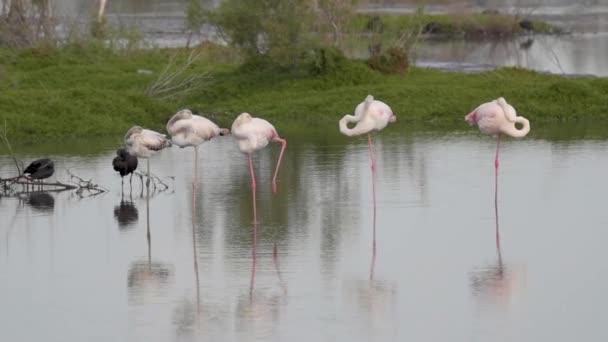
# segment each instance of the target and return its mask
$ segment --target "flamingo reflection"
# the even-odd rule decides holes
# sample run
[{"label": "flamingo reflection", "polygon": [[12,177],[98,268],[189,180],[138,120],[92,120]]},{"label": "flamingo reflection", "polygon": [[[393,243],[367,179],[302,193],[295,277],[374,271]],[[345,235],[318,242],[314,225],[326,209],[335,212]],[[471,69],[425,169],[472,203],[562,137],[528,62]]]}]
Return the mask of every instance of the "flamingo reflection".
[{"label": "flamingo reflection", "polygon": [[506,304],[510,299],[513,293],[513,289],[515,285],[515,273],[504,265],[502,255],[499,224],[499,214],[497,202],[495,200],[495,242],[497,258],[494,264],[479,268],[472,272],[470,276],[470,284],[474,295],[481,298],[488,297],[502,304]]},{"label": "flamingo reflection", "polygon": [[128,288],[136,294],[135,298],[139,298],[148,293],[154,293],[166,289],[167,285],[173,274],[173,269],[168,265],[158,262],[152,262],[151,249],[150,216],[149,207],[149,194],[146,198],[146,202],[147,254],[147,261],[142,260],[133,262],[129,267],[128,276]]},{"label": "flamingo reflection", "polygon": [[[255,280],[257,268],[257,251],[258,223],[255,219],[257,216],[256,210],[254,205],[254,211],[253,232],[252,255],[252,265],[250,278],[249,295],[249,300],[253,302],[253,297],[255,284]],[[287,293],[287,286],[282,278],[280,268],[278,249],[276,242],[273,246],[272,260],[274,268],[278,281],[283,293]],[[253,192],[254,200],[255,202],[255,192]]]},{"label": "flamingo reflection", "polygon": [[195,174],[193,182],[192,191],[192,213],[191,217],[192,229],[192,237],[193,259],[193,264],[195,276],[196,284],[197,313],[200,313],[200,284],[198,266],[198,256],[196,242],[196,227],[195,223],[196,213],[196,199],[197,181],[196,170],[198,170],[198,158],[196,158],[194,162],[195,166]]}]

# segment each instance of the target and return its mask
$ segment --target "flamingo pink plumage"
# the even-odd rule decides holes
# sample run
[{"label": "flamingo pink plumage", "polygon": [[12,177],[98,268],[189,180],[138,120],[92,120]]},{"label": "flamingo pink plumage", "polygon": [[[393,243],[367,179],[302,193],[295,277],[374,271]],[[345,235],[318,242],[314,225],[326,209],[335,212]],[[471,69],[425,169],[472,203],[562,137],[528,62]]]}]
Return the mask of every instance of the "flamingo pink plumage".
[{"label": "flamingo pink plumage", "polygon": [[[496,225],[496,233],[497,245],[499,244],[498,225],[497,187],[498,181],[499,155],[500,135],[507,135],[516,138],[521,138],[526,136],[530,130],[530,123],[525,117],[518,116],[514,108],[502,97],[498,99],[488,102],[482,104],[465,116],[465,121],[471,125],[477,125],[480,131],[485,134],[491,135],[496,137],[497,141],[495,159],[495,203]],[[522,128],[518,129],[515,124],[521,124]]]},{"label": "flamingo pink plumage", "polygon": [[197,115],[193,115],[191,111],[187,109],[183,109],[174,114],[168,122],[166,126],[167,132],[171,135],[172,143],[182,148],[190,146],[194,148],[195,156],[194,186],[196,185],[198,156],[198,146],[207,141],[217,136],[229,134],[229,130],[225,128],[221,128],[207,118]]},{"label": "flamingo pink plumage", "polygon": [[248,155],[249,166],[252,183],[251,184],[253,195],[254,214],[255,212],[255,193],[256,185],[255,176],[252,163],[252,153],[265,147],[270,142],[280,142],[282,146],[272,180],[272,190],[275,194],[277,190],[276,180],[283,154],[286,147],[286,140],[280,137],[275,127],[266,120],[252,117],[249,113],[241,113],[233,122],[231,130],[233,135],[237,140],[240,151]]},{"label": "flamingo pink plumage", "polygon": [[[383,129],[390,123],[396,122],[397,118],[390,107],[386,103],[374,99],[373,95],[368,95],[365,100],[356,106],[354,115],[345,115],[339,122],[339,128],[341,133],[348,136],[355,136],[364,134],[368,134],[368,142],[371,162],[372,176],[372,185],[374,209],[375,216],[375,191],[376,163],[371,134],[374,131],[379,131]],[[348,123],[356,123],[353,128],[348,128]]]}]

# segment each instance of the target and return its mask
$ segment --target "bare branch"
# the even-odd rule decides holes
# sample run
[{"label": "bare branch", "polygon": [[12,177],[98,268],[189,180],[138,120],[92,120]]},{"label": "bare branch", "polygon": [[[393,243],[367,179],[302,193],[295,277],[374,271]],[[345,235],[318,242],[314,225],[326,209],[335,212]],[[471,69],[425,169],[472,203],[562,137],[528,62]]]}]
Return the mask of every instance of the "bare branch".
[{"label": "bare branch", "polygon": [[0,132],[0,139],[2,139],[7,147],[9,154],[13,160],[15,164],[17,171],[17,172],[20,176],[22,174],[21,169],[12,149],[12,147],[8,139],[8,135],[7,122],[5,118],[4,123],[4,128],[3,132]]}]

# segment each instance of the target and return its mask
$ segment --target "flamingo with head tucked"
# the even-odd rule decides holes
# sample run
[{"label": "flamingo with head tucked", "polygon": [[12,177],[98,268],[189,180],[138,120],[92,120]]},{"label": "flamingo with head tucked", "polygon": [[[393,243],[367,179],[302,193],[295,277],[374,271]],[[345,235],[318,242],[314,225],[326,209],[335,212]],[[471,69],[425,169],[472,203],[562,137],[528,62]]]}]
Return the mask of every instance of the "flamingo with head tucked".
[{"label": "flamingo with head tucked", "polygon": [[[397,117],[393,113],[392,109],[385,103],[374,99],[373,95],[368,95],[365,100],[356,106],[354,115],[345,115],[339,122],[339,128],[341,133],[348,136],[355,136],[364,134],[368,134],[368,140],[372,165],[372,172],[375,173],[376,166],[376,162],[373,150],[373,145],[371,135],[372,131],[379,131],[385,128],[389,123],[393,123],[397,121]],[[353,128],[348,128],[348,123],[356,123]]]},{"label": "flamingo with head tucked", "polygon": [[217,125],[208,119],[198,115],[194,115],[188,108],[177,112],[168,122],[166,126],[167,132],[171,135],[171,139],[174,144],[182,148],[190,146],[194,148],[195,157],[194,186],[196,185],[198,154],[198,146],[207,141],[217,136],[229,134],[229,130],[225,128],[221,128]]},{"label": "flamingo with head tucked", "polygon": [[[255,213],[255,193],[256,185],[255,176],[252,163],[252,156],[253,152],[261,149],[267,146],[271,142],[277,142],[281,143],[281,148],[272,180],[272,190],[275,194],[277,190],[276,181],[280,165],[286,146],[287,141],[280,137],[275,127],[266,120],[252,117],[249,113],[241,113],[235,120],[232,125],[231,132],[233,136],[237,139],[240,151],[248,155],[249,164],[251,179],[251,184],[253,196],[254,215]],[[254,222],[257,220],[254,217]]]},{"label": "flamingo with head tucked", "polygon": [[[500,139],[501,135],[505,135],[516,138],[521,138],[526,136],[530,130],[530,121],[521,116],[517,116],[516,110],[502,97],[498,99],[488,102],[482,104],[465,116],[465,121],[472,126],[477,125],[480,131],[485,134],[495,136],[497,140],[495,159],[495,207],[497,216],[497,189],[499,160],[499,153]],[[521,130],[517,128],[516,124],[522,124]]]},{"label": "flamingo with head tucked", "polygon": [[165,135],[148,129],[145,129],[139,126],[134,126],[129,129],[125,135],[125,143],[128,153],[138,158],[145,158],[147,161],[147,174],[148,172],[147,186],[149,191],[150,175],[150,165],[149,158],[158,151],[171,146],[171,142],[167,139]]},{"label": "flamingo with head tucked", "polygon": [[[364,134],[368,134],[368,142],[371,162],[372,176],[372,183],[374,210],[375,213],[375,191],[376,163],[371,134],[372,132],[382,130],[390,123],[396,122],[397,118],[390,107],[386,103],[374,99],[373,95],[368,95],[365,100],[356,106],[354,115],[345,115],[339,122],[339,128],[341,133],[348,136],[355,136]],[[356,123],[352,129],[348,127],[348,123]]]}]

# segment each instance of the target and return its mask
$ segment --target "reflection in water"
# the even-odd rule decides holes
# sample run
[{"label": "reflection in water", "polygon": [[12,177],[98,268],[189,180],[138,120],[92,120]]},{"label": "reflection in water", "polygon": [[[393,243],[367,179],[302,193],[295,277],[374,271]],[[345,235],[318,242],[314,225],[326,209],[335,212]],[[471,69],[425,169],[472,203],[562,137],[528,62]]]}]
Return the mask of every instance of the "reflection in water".
[{"label": "reflection in water", "polygon": [[30,205],[33,208],[42,212],[52,212],[54,208],[55,203],[55,199],[50,193],[46,192],[32,192],[27,196],[26,204]]},{"label": "reflection in water", "polygon": [[471,273],[470,280],[472,290],[475,296],[480,297],[488,297],[504,304],[507,302],[511,294],[512,280],[509,272],[503,264],[500,240],[499,221],[497,195],[495,195],[495,230],[497,259],[495,264],[490,265],[477,269]]},{"label": "reflection in water", "polygon": [[144,295],[156,293],[162,290],[166,289],[168,281],[174,272],[170,266],[157,262],[152,262],[151,249],[150,217],[149,204],[150,195],[149,194],[149,186],[147,186],[146,207],[147,250],[148,252],[147,261],[135,261],[130,265],[128,275],[128,288],[133,291],[129,293],[135,295],[131,298],[137,298],[141,299]]},{"label": "reflection in water", "polygon": [[[392,131],[377,136],[378,167],[376,213],[373,217],[367,142],[291,140],[294,153],[286,154],[284,190],[274,197],[268,186],[260,187],[254,255],[252,250],[252,205],[248,173],[222,143],[209,150],[209,164],[199,160],[201,187],[195,191],[195,212],[185,204],[192,199],[190,174],[177,181],[175,193],[150,198],[148,222],[138,221],[130,235],[103,228],[118,223],[107,214],[116,207],[116,197],[108,196],[85,200],[69,200],[68,194],[51,193],[57,204],[52,214],[40,214],[23,201],[5,196],[0,201],[0,239],[5,238],[10,247],[0,240],[0,294],[3,336],[12,341],[34,341],[71,332],[68,341],[92,334],[103,334],[106,340],[186,341],[205,340],[300,340],[302,335],[314,340],[385,341],[417,340],[498,341],[501,337],[496,325],[517,333],[515,340],[527,342],[544,335],[549,340],[564,340],[561,335],[576,336],[585,324],[584,337],[603,336],[601,317],[596,317],[606,285],[605,263],[606,217],[601,201],[605,191],[596,185],[606,167],[601,156],[608,147],[606,140],[555,142],[531,139],[507,146],[500,189],[526,188],[526,197],[501,190],[497,211],[500,226],[499,245],[493,246],[491,170],[487,163],[494,154],[495,143],[480,144],[475,134],[404,134]],[[190,155],[171,150],[158,160],[165,174],[191,161]],[[74,157],[76,169],[85,170],[98,163],[103,184],[114,180],[103,159]],[[516,259],[535,266],[529,294],[522,291]],[[200,278],[200,315],[195,299],[193,259],[196,253]],[[148,223],[155,233],[154,253],[147,261],[145,239]],[[269,153],[260,153],[260,168],[267,171],[275,164]],[[45,324],[35,329],[22,329],[23,324],[31,321]],[[508,307],[496,304],[496,298],[509,298]],[[467,229],[454,229],[456,222],[467,222]],[[280,287],[281,280],[290,286],[287,295]],[[61,329],[66,318],[75,329]],[[555,299],[564,293],[573,294],[556,303]],[[194,236],[188,217],[195,216]],[[135,199],[138,210],[146,199]],[[253,255],[256,269],[251,282]],[[48,225],[60,227],[55,233]]]},{"label": "reflection in water", "polygon": [[173,271],[170,266],[158,262],[136,261],[130,265],[128,275],[128,280],[127,284],[129,289],[129,296],[131,300],[141,301],[144,296],[157,294],[166,289],[168,284],[172,277]]},{"label": "reflection in water", "polygon": [[195,220],[197,216],[196,211],[196,194],[198,187],[198,146],[195,146],[195,157],[194,164],[195,164],[192,189],[192,211],[191,215],[192,233],[193,259],[194,270],[196,283],[195,285],[196,287],[197,313],[200,313],[200,285],[198,263],[198,256],[196,242],[196,229]]},{"label": "reflection in water", "polygon": [[477,268],[472,273],[471,271],[470,280],[471,289],[475,297],[483,298],[487,298],[502,304],[507,304],[512,293],[513,279],[510,271],[503,263],[499,240],[497,240],[497,261],[493,264]]},{"label": "reflection in water", "polygon": [[125,230],[133,227],[138,220],[138,210],[133,201],[131,200],[127,201],[123,198],[118,206],[115,206],[114,211],[114,216],[118,223],[120,230]]},{"label": "reflection in water", "polygon": [[[368,281],[366,287],[363,282],[359,282],[358,291],[359,304],[370,317],[369,323],[371,331],[382,330],[390,330],[395,328],[394,324],[396,315],[397,300],[396,295],[397,295],[396,284],[375,279],[375,270],[377,254],[376,233],[376,207],[375,190],[373,196],[372,233],[372,251],[371,262]],[[373,184],[376,181],[372,180]]]}]

